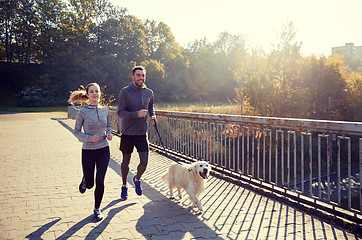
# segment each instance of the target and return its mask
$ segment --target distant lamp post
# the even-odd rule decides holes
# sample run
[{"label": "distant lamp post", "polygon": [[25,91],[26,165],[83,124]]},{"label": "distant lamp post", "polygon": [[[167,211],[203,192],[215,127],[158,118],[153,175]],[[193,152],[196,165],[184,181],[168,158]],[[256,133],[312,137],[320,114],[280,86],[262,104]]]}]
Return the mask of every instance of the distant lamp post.
[{"label": "distant lamp post", "polygon": [[328,108],[329,116],[329,120],[331,120],[331,97],[329,97],[328,100]]},{"label": "distant lamp post", "polygon": [[[331,98],[329,95],[328,100],[328,106],[329,120],[332,120],[331,113]],[[347,89],[343,89],[343,92],[347,92],[349,90]]]}]

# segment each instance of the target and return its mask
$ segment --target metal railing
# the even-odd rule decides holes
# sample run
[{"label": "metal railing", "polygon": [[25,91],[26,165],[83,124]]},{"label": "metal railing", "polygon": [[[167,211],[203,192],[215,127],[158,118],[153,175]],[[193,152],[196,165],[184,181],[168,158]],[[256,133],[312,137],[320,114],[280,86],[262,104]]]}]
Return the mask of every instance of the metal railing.
[{"label": "metal railing", "polygon": [[[241,181],[247,181],[261,187],[301,202],[311,204],[326,211],[338,212],[344,216],[350,214],[352,220],[361,221],[362,205],[362,173],[362,122],[347,122],[315,120],[263,117],[206,114],[179,112],[156,111],[159,131],[165,148],[171,152],[197,160],[205,160],[214,165],[216,169],[228,174]],[[150,127],[148,132],[150,143],[160,146],[160,141],[154,128]],[[112,112],[112,119],[113,129],[118,131],[120,123],[114,108],[110,108]]]},{"label": "metal railing", "polygon": [[[217,167],[231,172],[238,178],[247,178],[256,180],[273,191],[279,189],[278,193],[293,195],[298,199],[302,196],[307,196],[314,204],[318,201],[329,204],[332,209],[339,207],[359,215],[362,211],[361,185],[362,176],[362,122],[345,122],[314,120],[221,115],[178,112],[157,111],[158,127],[165,147],[170,150],[196,159],[208,161]],[[159,144],[159,139],[153,128],[149,128],[149,138],[152,143]]]}]

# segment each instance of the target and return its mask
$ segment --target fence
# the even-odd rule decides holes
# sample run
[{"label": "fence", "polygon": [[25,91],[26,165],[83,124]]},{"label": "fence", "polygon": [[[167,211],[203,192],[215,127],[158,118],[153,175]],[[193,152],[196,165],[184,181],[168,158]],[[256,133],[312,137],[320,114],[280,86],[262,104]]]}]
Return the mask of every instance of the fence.
[{"label": "fence", "polygon": [[[207,161],[214,165],[215,169],[240,181],[246,181],[254,185],[291,198],[357,221],[361,222],[362,204],[361,191],[362,173],[362,122],[345,122],[297,119],[256,117],[206,114],[176,112],[157,111],[158,128],[165,148],[169,151],[184,157]],[[149,141],[155,145],[160,145],[160,141],[154,128],[149,128]],[[119,124],[115,109],[111,108],[113,129],[119,130]]]}]

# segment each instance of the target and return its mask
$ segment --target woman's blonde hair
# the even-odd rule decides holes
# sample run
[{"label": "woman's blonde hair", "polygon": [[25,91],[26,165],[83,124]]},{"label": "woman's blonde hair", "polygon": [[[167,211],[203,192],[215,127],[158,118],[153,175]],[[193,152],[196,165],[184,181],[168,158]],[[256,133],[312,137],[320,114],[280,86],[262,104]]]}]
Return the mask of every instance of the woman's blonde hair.
[{"label": "woman's blonde hair", "polygon": [[95,86],[99,88],[100,90],[100,86],[96,83],[90,83],[86,86],[85,90],[78,90],[71,92],[70,96],[68,100],[68,102],[72,104],[78,102],[84,102],[88,101],[88,97],[87,96],[89,87],[91,86]]}]

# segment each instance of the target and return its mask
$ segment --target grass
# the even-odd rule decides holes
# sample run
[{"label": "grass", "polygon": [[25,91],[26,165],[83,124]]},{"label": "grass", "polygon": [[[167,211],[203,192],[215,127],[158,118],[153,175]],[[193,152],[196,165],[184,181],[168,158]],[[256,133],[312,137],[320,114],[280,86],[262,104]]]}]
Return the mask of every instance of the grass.
[{"label": "grass", "polygon": [[[206,102],[202,103],[155,103],[155,110],[170,111],[189,112],[202,113],[221,114],[236,115],[240,115],[240,104],[224,103],[209,103]],[[16,101],[14,101],[10,98],[7,97],[8,101],[0,103],[0,111],[13,112],[52,112],[56,113],[67,114],[67,106],[47,107],[16,107]]]},{"label": "grass", "polygon": [[25,107],[7,106],[0,106],[0,111],[13,112],[50,112],[63,114],[67,114],[67,106],[46,107]]},{"label": "grass", "polygon": [[236,115],[240,115],[240,111],[241,107],[240,104],[223,103],[221,104],[215,103],[209,104],[211,103],[183,103],[177,104],[157,103],[159,104],[155,104],[155,109],[158,110],[169,111],[190,112],[204,113],[221,114]]},{"label": "grass", "polygon": [[[202,113],[221,114],[236,115],[240,115],[240,104],[230,103],[217,103],[200,102],[196,103],[155,103],[155,110],[171,111],[188,112]],[[67,114],[67,106],[53,107],[17,107],[17,95],[4,90],[0,90],[0,111],[15,112],[53,112]]]}]

